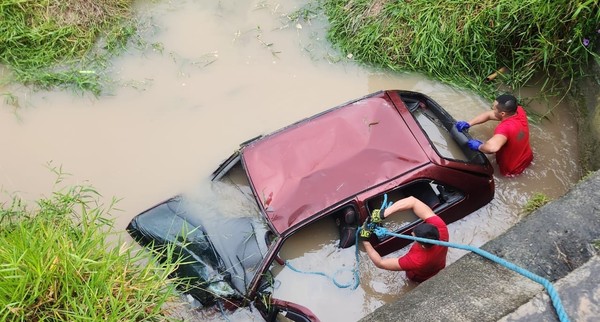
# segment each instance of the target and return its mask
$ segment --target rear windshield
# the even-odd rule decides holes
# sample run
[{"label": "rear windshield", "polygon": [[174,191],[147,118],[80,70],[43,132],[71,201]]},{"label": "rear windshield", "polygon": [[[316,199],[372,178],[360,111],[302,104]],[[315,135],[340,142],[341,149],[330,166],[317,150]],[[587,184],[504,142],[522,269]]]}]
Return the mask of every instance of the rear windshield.
[{"label": "rear windshield", "polygon": [[480,164],[486,164],[486,157],[481,153],[469,149],[466,142],[471,138],[468,133],[458,132],[454,126],[455,122],[454,118],[450,115],[440,106],[434,101],[424,96],[413,95],[412,93],[402,93],[401,96],[405,104],[421,128],[426,134],[434,149],[442,158],[459,161]]},{"label": "rear windshield", "polygon": [[418,109],[412,113],[415,118],[429,138],[435,149],[440,156],[447,159],[452,159],[464,161],[468,161],[468,159],[464,152],[456,141],[452,137],[450,133],[433,114],[431,110]]}]

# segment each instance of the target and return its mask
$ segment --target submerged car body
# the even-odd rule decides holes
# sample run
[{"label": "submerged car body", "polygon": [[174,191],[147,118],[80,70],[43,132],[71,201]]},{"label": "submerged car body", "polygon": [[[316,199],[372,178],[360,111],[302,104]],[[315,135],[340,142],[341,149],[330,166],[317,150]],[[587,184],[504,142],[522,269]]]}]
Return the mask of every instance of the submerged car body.
[{"label": "submerged car body", "polygon": [[[288,126],[273,133],[244,142],[212,175],[212,181],[234,186],[254,204],[255,213],[228,217],[216,209],[197,209],[183,196],[176,196],[136,216],[126,230],[141,244],[150,246],[175,245],[187,262],[177,273],[192,279],[196,288],[186,290],[207,305],[218,299],[237,306],[253,302],[267,320],[276,320],[280,315],[295,321],[318,320],[308,308],[264,295],[270,295],[270,268],[277,263],[283,263],[278,254],[287,239],[307,225],[327,217],[335,218],[340,231],[340,248],[355,245],[355,231],[374,209],[379,208],[385,196],[391,202],[407,196],[414,196],[427,204],[447,223],[456,221],[485,205],[494,198],[493,168],[484,154],[467,148],[469,134],[458,132],[454,126],[455,120],[440,106],[425,94],[399,90],[377,92],[338,106]],[[404,239],[372,237],[372,244],[382,256],[408,245],[409,241]],[[422,221],[411,212],[396,217],[391,231],[408,235]]]}]

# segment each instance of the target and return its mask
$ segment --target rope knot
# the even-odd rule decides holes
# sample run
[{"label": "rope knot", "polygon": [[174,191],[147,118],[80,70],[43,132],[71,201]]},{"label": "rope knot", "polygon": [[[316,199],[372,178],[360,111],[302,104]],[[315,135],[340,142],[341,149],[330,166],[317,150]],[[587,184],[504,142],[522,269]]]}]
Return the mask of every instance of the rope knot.
[{"label": "rope knot", "polygon": [[388,235],[389,231],[385,228],[381,226],[375,226],[372,230],[378,238],[384,237],[384,236]]}]

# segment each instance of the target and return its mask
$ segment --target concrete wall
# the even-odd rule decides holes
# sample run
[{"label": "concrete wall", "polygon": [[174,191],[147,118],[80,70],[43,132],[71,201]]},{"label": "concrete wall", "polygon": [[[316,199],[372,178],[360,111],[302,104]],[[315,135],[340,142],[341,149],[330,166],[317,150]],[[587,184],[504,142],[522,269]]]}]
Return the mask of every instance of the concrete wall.
[{"label": "concrete wall", "polygon": [[579,82],[574,88],[574,101],[578,112],[580,161],[582,166],[583,174],[592,171],[600,169],[600,58],[595,58],[589,69],[589,75]]}]

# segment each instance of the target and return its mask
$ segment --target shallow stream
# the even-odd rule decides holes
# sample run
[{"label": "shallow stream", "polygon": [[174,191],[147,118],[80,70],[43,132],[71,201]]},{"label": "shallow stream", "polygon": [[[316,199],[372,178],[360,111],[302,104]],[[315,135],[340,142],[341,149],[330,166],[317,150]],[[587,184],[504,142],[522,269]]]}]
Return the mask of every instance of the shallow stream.
[{"label": "shallow stream", "polygon": [[[12,193],[30,201],[51,193],[56,177],[47,167],[48,162],[70,174],[64,183],[90,183],[105,197],[107,205],[113,196],[121,199],[115,213],[117,231],[122,231],[133,216],[172,195],[186,191],[200,191],[208,185],[208,176],[242,141],[264,134],[339,104],[381,89],[402,89],[422,92],[433,98],[458,120],[467,119],[491,107],[491,102],[416,74],[399,74],[374,70],[355,63],[349,53],[340,53],[332,49],[324,38],[326,24],[318,19],[308,22],[290,20],[287,15],[305,3],[299,0],[263,1],[142,1],[137,4],[138,16],[147,22],[146,39],[157,45],[143,51],[132,47],[127,53],[114,59],[110,73],[115,82],[112,91],[97,98],[64,91],[35,91],[19,86],[0,88],[0,93],[10,93],[16,97],[19,107],[7,100],[0,103],[0,142],[3,152],[0,164],[1,201],[9,200]],[[508,179],[496,175],[496,198],[484,208],[449,226],[451,241],[479,246],[499,235],[518,221],[524,204],[536,193],[542,193],[552,199],[562,195],[581,177],[577,161],[576,125],[566,102],[549,102],[557,105],[547,120],[531,125],[531,140],[535,156],[534,163],[520,177]],[[276,297],[300,303],[314,311],[323,321],[354,321],[416,287],[402,273],[380,271],[361,253],[361,284],[356,290],[342,289],[320,276],[305,276],[284,268],[277,276],[281,286],[276,291]],[[295,238],[285,254],[303,268],[316,267],[331,272],[354,263],[354,248],[338,250],[335,226],[323,224],[312,227]],[[495,124],[485,124],[470,130],[474,136],[484,140],[491,135]],[[464,255],[464,251],[449,250],[449,264]],[[249,320],[253,315],[238,312],[228,320]],[[222,315],[197,315],[198,320],[223,320]],[[527,108],[542,112],[546,106],[533,101]],[[536,95],[536,87],[521,90],[523,97]]]}]

